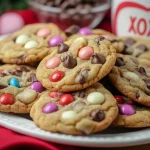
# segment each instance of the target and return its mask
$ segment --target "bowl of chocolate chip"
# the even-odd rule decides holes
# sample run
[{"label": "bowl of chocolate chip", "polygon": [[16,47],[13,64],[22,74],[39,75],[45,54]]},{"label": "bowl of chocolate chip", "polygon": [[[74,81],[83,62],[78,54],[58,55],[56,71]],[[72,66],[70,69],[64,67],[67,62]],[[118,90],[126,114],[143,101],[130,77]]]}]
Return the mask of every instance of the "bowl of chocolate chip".
[{"label": "bowl of chocolate chip", "polygon": [[82,27],[87,26],[91,28],[93,28],[95,27],[101,22],[110,6],[110,4],[109,0],[28,0],[28,2],[32,9],[35,11],[40,22],[52,22],[58,25],[59,26],[63,29],[67,28],[69,26],[73,25],[77,25]]}]

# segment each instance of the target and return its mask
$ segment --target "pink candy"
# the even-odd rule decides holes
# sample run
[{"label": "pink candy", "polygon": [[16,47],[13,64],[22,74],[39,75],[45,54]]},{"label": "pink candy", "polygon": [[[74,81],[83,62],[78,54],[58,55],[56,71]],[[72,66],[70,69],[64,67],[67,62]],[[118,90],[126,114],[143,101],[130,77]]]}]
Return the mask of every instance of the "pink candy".
[{"label": "pink candy", "polygon": [[61,36],[54,36],[49,40],[48,44],[49,42],[49,46],[53,47],[59,45],[61,43],[63,43],[63,40]]},{"label": "pink candy", "polygon": [[31,89],[35,91],[40,93],[44,91],[45,89],[40,82],[36,81],[38,82],[33,82],[31,86]]},{"label": "pink candy", "polygon": [[42,37],[47,37],[50,33],[50,29],[48,28],[42,28],[37,32],[37,36]]},{"label": "pink candy", "polygon": [[133,106],[128,104],[124,104],[120,106],[120,113],[123,115],[127,115],[127,116],[135,114],[136,111],[135,110]]},{"label": "pink candy", "polygon": [[54,57],[50,59],[49,59],[46,64],[46,68],[51,69],[53,69],[59,66],[61,62],[60,58],[58,57]]},{"label": "pink candy", "polygon": [[0,34],[6,34],[14,32],[18,30],[24,26],[24,21],[22,17],[16,13],[11,12],[7,12],[0,16]]},{"label": "pink candy", "polygon": [[84,27],[83,29],[82,27],[79,31],[80,34],[83,35],[91,35],[92,34],[92,30],[90,28]]},{"label": "pink candy", "polygon": [[58,109],[57,105],[54,103],[49,103],[45,105],[42,111],[47,114],[47,113],[51,113],[57,111]]},{"label": "pink candy", "polygon": [[78,56],[81,58],[79,59],[86,60],[90,59],[90,58],[94,53],[93,48],[89,47],[84,47],[79,51]]}]

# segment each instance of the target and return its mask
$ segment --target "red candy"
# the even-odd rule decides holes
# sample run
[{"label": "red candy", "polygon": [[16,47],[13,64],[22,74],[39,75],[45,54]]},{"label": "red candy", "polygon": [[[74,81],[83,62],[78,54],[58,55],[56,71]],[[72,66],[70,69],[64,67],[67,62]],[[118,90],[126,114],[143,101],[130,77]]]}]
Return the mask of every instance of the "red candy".
[{"label": "red candy", "polygon": [[115,95],[117,96],[114,96],[118,103],[119,104],[123,104],[124,102],[124,100],[122,96]]},{"label": "red candy", "polygon": [[66,105],[74,101],[74,97],[70,94],[65,94],[60,98],[59,103],[61,105]]},{"label": "red candy", "polygon": [[48,95],[52,98],[59,98],[64,94],[61,92],[52,92]]},{"label": "red candy", "polygon": [[50,76],[50,78],[49,78],[51,82],[56,82],[62,79],[64,76],[65,75],[64,72],[60,71],[57,71],[53,72]]},{"label": "red candy", "polygon": [[14,97],[10,94],[2,94],[4,95],[0,96],[0,103],[4,105],[12,105],[15,101]]},{"label": "red candy", "polygon": [[133,105],[134,103],[134,101],[132,100],[130,100],[129,99],[128,104]]},{"label": "red candy", "polygon": [[0,73],[4,72],[2,71],[4,70],[0,70]]}]

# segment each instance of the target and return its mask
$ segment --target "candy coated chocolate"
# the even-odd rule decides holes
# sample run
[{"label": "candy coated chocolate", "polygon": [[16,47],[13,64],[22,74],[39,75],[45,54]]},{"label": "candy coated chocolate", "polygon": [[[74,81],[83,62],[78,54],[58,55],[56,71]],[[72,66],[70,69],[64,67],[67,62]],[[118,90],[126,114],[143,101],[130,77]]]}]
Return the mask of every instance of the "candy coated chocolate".
[{"label": "candy coated chocolate", "polygon": [[60,98],[59,103],[61,105],[68,105],[70,103],[74,101],[74,97],[70,94],[65,94]]},{"label": "candy coated chocolate", "polygon": [[24,48],[26,49],[29,49],[34,48],[38,46],[38,43],[36,41],[32,40],[33,41],[29,41],[25,44]]},{"label": "candy coated chocolate", "polygon": [[103,94],[99,92],[93,92],[89,94],[87,98],[87,101],[92,104],[102,104],[104,102],[105,98]]},{"label": "candy coated chocolate", "polygon": [[122,105],[121,105],[119,109],[120,109],[120,113],[123,115],[128,115],[126,116],[131,115],[135,114],[136,111],[135,110],[133,106],[128,104],[124,104]]},{"label": "candy coated chocolate", "polygon": [[61,71],[57,71],[53,72],[50,76],[50,78],[49,78],[51,82],[58,82],[59,81],[64,77],[65,73]]},{"label": "candy coated chocolate", "polygon": [[92,30],[86,27],[82,28],[79,30],[80,31],[78,32],[82,35],[91,35],[92,34]]},{"label": "candy coated chocolate", "polygon": [[77,113],[76,112],[72,110],[68,110],[68,111],[63,112],[61,118],[64,120],[74,119],[77,115]]},{"label": "candy coated chocolate", "polygon": [[30,38],[26,35],[21,35],[19,36],[18,36],[15,42],[17,43],[15,44],[23,44],[27,43],[27,42],[29,39]]},{"label": "candy coated chocolate", "polygon": [[64,94],[61,92],[52,92],[48,95],[52,98],[59,98]]},{"label": "candy coated chocolate", "polygon": [[63,41],[62,37],[58,36],[53,36],[49,41],[49,46],[53,47],[59,45],[61,43],[63,43]]},{"label": "candy coated chocolate", "polygon": [[56,104],[54,103],[49,103],[45,105],[42,111],[45,113],[51,113],[57,111],[58,108]]},{"label": "candy coated chocolate", "polygon": [[123,104],[124,102],[124,100],[122,96],[117,95],[115,96],[114,96],[118,104]]},{"label": "candy coated chocolate", "polygon": [[0,104],[6,105],[10,105],[14,104],[15,100],[13,96],[10,94],[7,93],[0,96]]},{"label": "candy coated chocolate", "polygon": [[31,89],[37,91],[35,92],[39,92],[40,93],[44,91],[45,89],[40,82],[36,81],[38,82],[33,82],[31,86]]},{"label": "candy coated chocolate", "polygon": [[14,86],[20,88],[20,86],[19,82],[17,78],[11,78],[9,82],[10,87],[11,86]]},{"label": "candy coated chocolate", "polygon": [[60,58],[58,57],[54,57],[50,59],[49,59],[46,64],[46,67],[49,69],[53,69],[59,66],[61,62]]},{"label": "candy coated chocolate", "polygon": [[18,14],[13,12],[7,12],[0,16],[0,34],[6,34],[10,33],[9,34],[16,31],[20,29],[24,26],[24,21],[22,17]]},{"label": "candy coated chocolate", "polygon": [[50,33],[50,29],[48,28],[42,28],[37,32],[37,36],[42,37],[47,37]]},{"label": "candy coated chocolate", "polygon": [[91,59],[89,58],[93,55],[94,51],[91,47],[84,47],[81,49],[80,50],[78,54],[78,56],[81,58],[79,59],[86,60]]}]

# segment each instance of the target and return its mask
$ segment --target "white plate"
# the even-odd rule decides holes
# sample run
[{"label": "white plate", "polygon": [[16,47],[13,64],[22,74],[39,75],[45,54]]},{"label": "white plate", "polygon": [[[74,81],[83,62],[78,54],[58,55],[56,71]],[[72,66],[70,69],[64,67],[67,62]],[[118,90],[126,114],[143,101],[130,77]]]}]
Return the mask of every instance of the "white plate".
[{"label": "white plate", "polygon": [[102,132],[88,136],[74,136],[62,134],[59,134],[47,132],[35,126],[34,122],[30,119],[28,115],[16,115],[12,114],[0,113],[0,125],[20,133],[31,136],[48,141],[69,145],[89,147],[121,147],[125,146],[138,145],[150,143],[150,129],[144,129],[140,130],[130,129],[114,128],[110,128]]},{"label": "white plate", "polygon": [[[35,125],[28,115],[19,115],[3,113],[0,113],[0,125],[20,133],[31,136],[48,141],[62,144],[78,146],[91,147],[118,147],[129,146],[145,144],[150,143],[150,129],[145,129],[137,130],[133,129],[115,128],[109,128],[106,130],[102,132],[88,136],[73,136],[69,135],[52,133],[42,130],[36,126]],[[0,39],[2,38],[1,36]]]}]

